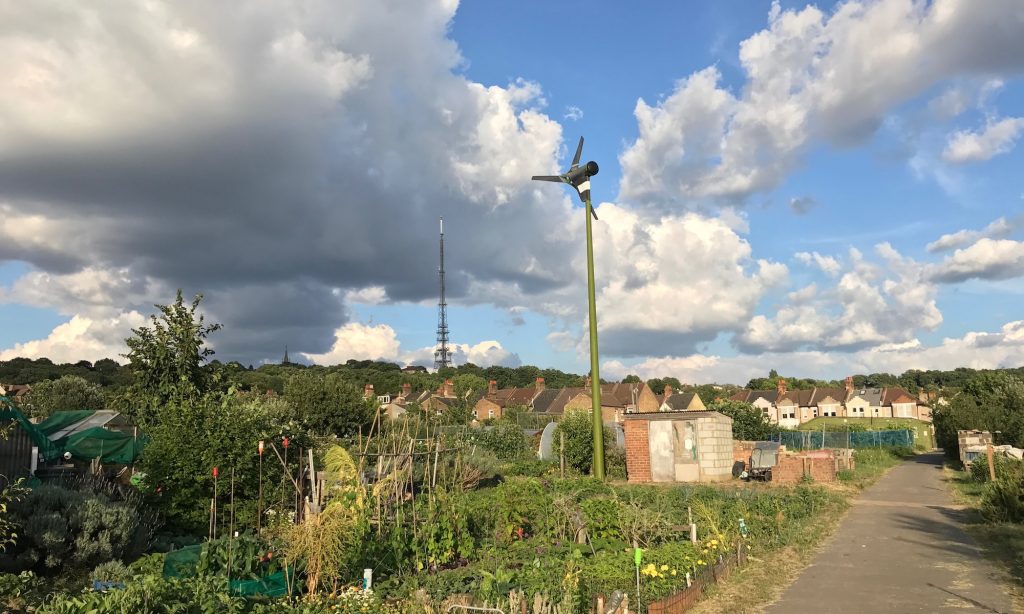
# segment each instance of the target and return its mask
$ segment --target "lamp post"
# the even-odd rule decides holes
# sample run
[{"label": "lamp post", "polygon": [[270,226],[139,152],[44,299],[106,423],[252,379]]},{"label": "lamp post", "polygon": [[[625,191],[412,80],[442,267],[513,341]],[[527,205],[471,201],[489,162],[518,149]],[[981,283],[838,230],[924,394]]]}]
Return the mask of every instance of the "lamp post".
[{"label": "lamp post", "polygon": [[575,188],[581,200],[585,205],[588,290],[590,364],[593,429],[593,450],[594,454],[592,468],[594,477],[603,480],[605,476],[605,464],[603,438],[603,424],[601,412],[601,397],[599,369],[593,247],[591,218],[597,219],[591,201],[590,178],[598,173],[599,168],[596,162],[590,161],[582,166],[579,165],[584,140],[581,136],[570,170],[561,175],[549,176],[532,176],[533,180],[565,183]]}]

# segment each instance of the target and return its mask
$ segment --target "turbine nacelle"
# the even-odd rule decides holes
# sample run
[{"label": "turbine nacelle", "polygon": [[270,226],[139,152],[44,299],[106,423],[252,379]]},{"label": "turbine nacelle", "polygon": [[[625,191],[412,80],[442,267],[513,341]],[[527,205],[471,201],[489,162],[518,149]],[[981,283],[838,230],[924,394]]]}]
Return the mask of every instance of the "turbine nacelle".
[{"label": "turbine nacelle", "polygon": [[590,209],[591,214],[597,219],[590,202],[590,177],[597,175],[599,171],[599,165],[594,161],[590,161],[581,166],[579,164],[581,157],[584,140],[581,136],[573,159],[572,165],[568,171],[561,175],[541,176],[533,176],[531,180],[566,183],[573,186],[577,191],[580,198]]}]

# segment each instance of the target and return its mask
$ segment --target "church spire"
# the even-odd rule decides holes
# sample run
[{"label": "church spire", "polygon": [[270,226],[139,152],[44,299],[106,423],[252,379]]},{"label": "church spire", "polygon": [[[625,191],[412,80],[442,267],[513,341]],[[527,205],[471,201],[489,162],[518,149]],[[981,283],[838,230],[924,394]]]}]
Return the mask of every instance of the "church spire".
[{"label": "church spire", "polygon": [[285,349],[284,356],[281,364],[286,364],[284,365],[291,364],[291,363],[289,359],[288,348],[286,344]]}]

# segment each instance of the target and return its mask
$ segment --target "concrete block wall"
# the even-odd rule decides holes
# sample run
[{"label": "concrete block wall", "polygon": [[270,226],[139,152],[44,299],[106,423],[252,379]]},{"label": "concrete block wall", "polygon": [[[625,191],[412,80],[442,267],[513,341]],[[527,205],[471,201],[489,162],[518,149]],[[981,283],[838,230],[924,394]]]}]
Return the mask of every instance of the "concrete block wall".
[{"label": "concrete block wall", "polygon": [[649,422],[645,420],[628,420],[623,423],[626,448],[627,475],[629,483],[637,483],[650,482],[652,479],[650,462],[649,439]]},{"label": "concrete block wall", "polygon": [[732,478],[731,473],[733,461],[733,445],[731,420],[723,416],[697,420],[698,455],[702,481],[713,481],[728,480]]}]

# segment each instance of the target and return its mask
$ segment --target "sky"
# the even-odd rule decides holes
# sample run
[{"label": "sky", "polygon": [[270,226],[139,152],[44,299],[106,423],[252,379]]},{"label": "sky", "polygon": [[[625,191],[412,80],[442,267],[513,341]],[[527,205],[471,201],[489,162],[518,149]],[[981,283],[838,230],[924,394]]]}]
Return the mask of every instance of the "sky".
[{"label": "sky", "polygon": [[741,383],[774,369],[794,376],[839,379],[850,373],[1024,365],[1024,144],[1024,5],[1018,0],[879,0],[811,4],[747,0],[648,3],[430,0],[71,3],[44,1],[0,5],[0,242],[0,361],[20,356],[66,362],[123,357],[125,339],[180,288],[188,297],[202,293],[205,317],[225,325],[212,339],[217,358],[256,365],[280,360],[287,345],[291,359],[323,365],[368,358],[432,366],[437,319],[438,218],[444,217],[449,325],[457,363],[547,366],[584,374],[589,368],[584,210],[569,188],[529,178],[566,169],[580,135],[585,137],[584,157],[601,165],[592,183],[601,376],[676,377],[687,383]]}]

